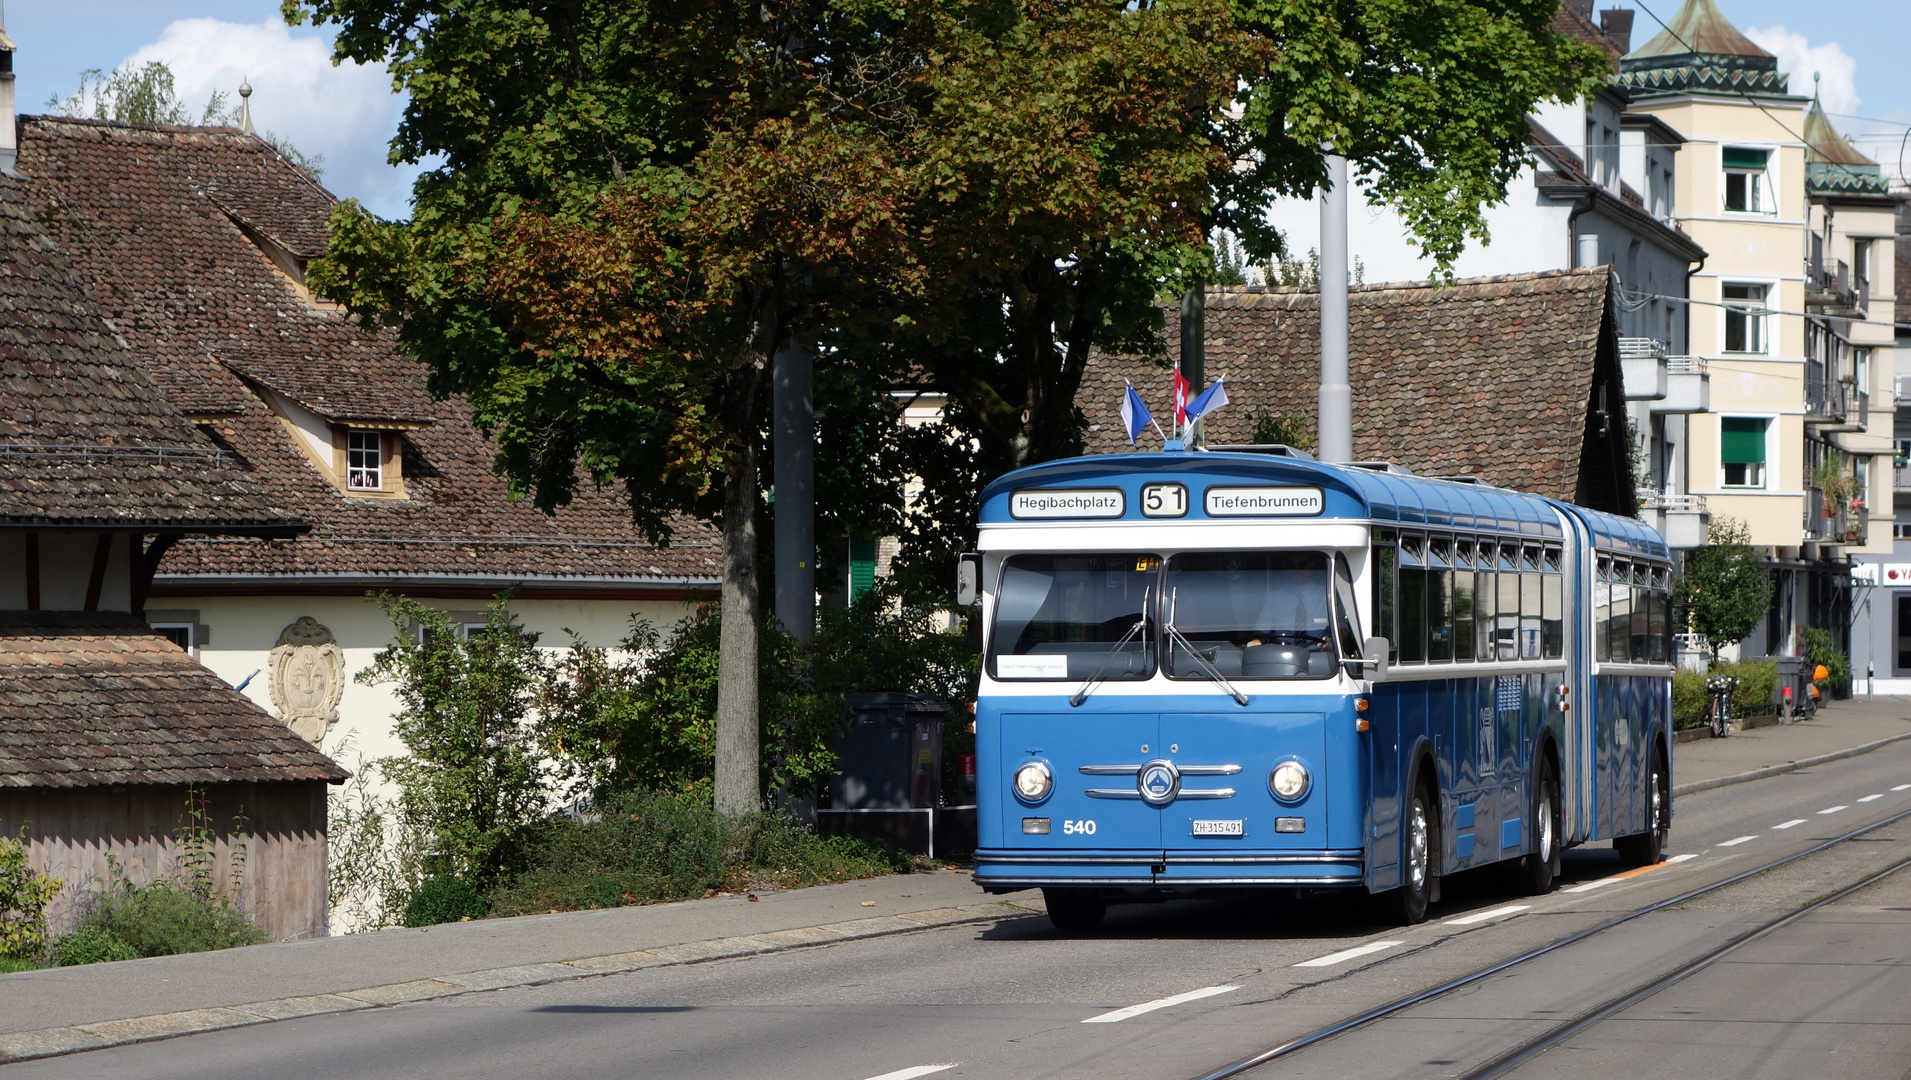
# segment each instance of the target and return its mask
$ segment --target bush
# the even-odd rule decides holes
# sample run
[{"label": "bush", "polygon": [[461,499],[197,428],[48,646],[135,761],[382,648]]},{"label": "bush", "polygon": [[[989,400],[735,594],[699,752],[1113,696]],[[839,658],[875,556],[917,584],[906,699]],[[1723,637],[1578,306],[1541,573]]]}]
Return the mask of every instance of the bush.
[{"label": "bush", "polygon": [[112,930],[97,926],[84,926],[60,940],[55,953],[55,963],[62,966],[74,966],[139,958],[141,954],[129,943]]},{"label": "bush", "polygon": [[1772,661],[1745,661],[1737,663],[1720,663],[1712,666],[1710,675],[1737,677],[1740,681],[1732,700],[1733,716],[1740,717],[1764,715],[1773,712],[1778,676],[1778,665]]},{"label": "bush", "polygon": [[1705,726],[1710,702],[1706,675],[1686,669],[1676,669],[1673,676],[1673,712],[1675,729],[1685,729]]},{"label": "bush", "polygon": [[476,888],[463,879],[450,876],[439,876],[426,879],[412,895],[403,912],[403,926],[420,927],[481,917],[486,913],[486,904]]},{"label": "bush", "polygon": [[1841,688],[1846,686],[1851,675],[1851,666],[1847,655],[1838,649],[1831,633],[1824,628],[1810,627],[1803,630],[1803,645],[1809,664],[1826,666],[1829,673],[1827,683],[1834,688]]},{"label": "bush", "polygon": [[47,950],[45,907],[62,886],[60,881],[29,867],[24,829],[17,840],[0,838],[0,957],[31,960],[39,958]]},{"label": "bush", "polygon": [[55,962],[64,965],[207,951],[263,943],[270,936],[226,898],[202,895],[188,885],[167,881],[137,887],[116,875],[107,888],[84,899],[78,927],[55,945]]},{"label": "bush", "polygon": [[634,791],[610,797],[594,820],[555,819],[538,826],[524,839],[531,865],[490,893],[491,911],[501,915],[621,906],[700,897],[712,890],[811,884],[909,871],[913,860],[894,849],[848,838],[823,836],[784,815],[767,813],[732,819],[714,813],[707,786],[700,785],[677,793]]}]

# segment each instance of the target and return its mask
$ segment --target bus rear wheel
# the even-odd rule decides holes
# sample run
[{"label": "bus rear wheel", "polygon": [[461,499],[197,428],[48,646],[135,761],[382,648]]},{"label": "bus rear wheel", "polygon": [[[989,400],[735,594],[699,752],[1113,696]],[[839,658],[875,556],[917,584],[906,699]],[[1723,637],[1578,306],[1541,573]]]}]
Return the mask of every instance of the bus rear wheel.
[{"label": "bus rear wheel", "polygon": [[1662,750],[1655,749],[1651,758],[1647,831],[1638,835],[1617,837],[1613,844],[1623,863],[1632,866],[1643,866],[1656,864],[1662,860],[1670,829],[1670,773]]},{"label": "bus rear wheel", "polygon": [[1106,903],[1096,890],[1071,888],[1043,888],[1045,906],[1051,922],[1057,929],[1065,931],[1082,931],[1094,929],[1102,923],[1106,910]]},{"label": "bus rear wheel", "polygon": [[1403,925],[1414,925],[1425,921],[1434,888],[1434,880],[1440,849],[1436,803],[1427,782],[1416,777],[1407,813],[1403,822],[1402,885],[1394,891],[1392,905],[1394,916]]},{"label": "bus rear wheel", "polygon": [[1524,859],[1522,883],[1530,895],[1543,895],[1551,891],[1561,870],[1560,815],[1559,787],[1555,769],[1549,760],[1542,765],[1539,781],[1536,787],[1532,820],[1535,837],[1535,851]]}]

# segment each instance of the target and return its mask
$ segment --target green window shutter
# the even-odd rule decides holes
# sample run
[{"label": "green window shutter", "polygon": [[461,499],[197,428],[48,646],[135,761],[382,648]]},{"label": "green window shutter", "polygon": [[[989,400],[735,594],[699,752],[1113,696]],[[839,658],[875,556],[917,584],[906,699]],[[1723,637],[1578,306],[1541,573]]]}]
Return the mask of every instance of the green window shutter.
[{"label": "green window shutter", "polygon": [[849,599],[851,603],[874,586],[877,542],[874,538],[850,538],[849,543],[850,566],[849,579]]},{"label": "green window shutter", "polygon": [[1765,150],[1727,147],[1723,151],[1723,167],[1729,169],[1762,170],[1766,168],[1769,151]]},{"label": "green window shutter", "polygon": [[1725,464],[1763,464],[1765,460],[1765,445],[1766,421],[1761,418],[1721,418],[1721,461]]}]

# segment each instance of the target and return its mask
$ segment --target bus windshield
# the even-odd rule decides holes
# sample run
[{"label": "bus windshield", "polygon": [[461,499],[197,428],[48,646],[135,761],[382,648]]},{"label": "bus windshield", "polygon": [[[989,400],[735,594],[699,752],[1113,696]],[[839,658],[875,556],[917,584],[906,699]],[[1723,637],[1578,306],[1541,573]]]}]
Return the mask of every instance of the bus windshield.
[{"label": "bus windshield", "polygon": [[1115,553],[1108,554],[1014,555],[1005,561],[1000,579],[989,658],[992,675],[998,679],[1085,679],[1130,680],[1150,678],[1154,668],[1152,628],[1142,620],[1148,619],[1161,559],[1153,554]]},{"label": "bus windshield", "polygon": [[1190,646],[1222,675],[1230,679],[1327,678],[1335,674],[1337,659],[1331,623],[1329,556],[1324,552],[1261,551],[1183,553],[1169,558],[1164,588],[1169,617],[1179,634],[1169,650],[1168,673],[1171,678],[1207,678],[1202,666],[1188,651]]}]

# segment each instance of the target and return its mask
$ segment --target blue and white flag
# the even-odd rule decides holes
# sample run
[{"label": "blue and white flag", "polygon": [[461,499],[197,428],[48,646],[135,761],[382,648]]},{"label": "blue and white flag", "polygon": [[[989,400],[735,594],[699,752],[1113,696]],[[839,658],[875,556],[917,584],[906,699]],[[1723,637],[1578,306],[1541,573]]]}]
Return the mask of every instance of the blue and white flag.
[{"label": "blue and white flag", "polygon": [[1187,420],[1191,423],[1229,403],[1224,380],[1219,380],[1187,404],[1186,411]]},{"label": "blue and white flag", "polygon": [[1131,445],[1137,444],[1138,436],[1152,421],[1151,414],[1131,384],[1128,382],[1124,399],[1121,405],[1121,415],[1125,429],[1131,440]]}]

